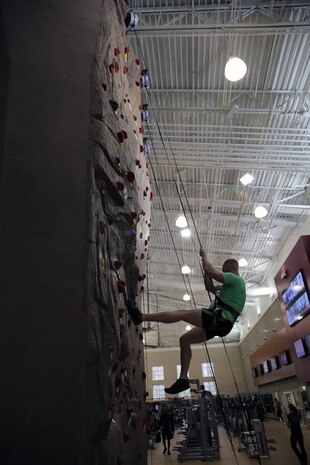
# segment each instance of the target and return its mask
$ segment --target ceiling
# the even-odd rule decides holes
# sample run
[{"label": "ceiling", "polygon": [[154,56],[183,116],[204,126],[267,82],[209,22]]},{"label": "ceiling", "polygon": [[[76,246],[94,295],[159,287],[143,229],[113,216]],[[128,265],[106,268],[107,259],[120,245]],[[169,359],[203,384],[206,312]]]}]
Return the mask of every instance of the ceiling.
[{"label": "ceiling", "polygon": [[[166,309],[199,307],[209,302],[203,283],[199,255],[200,243],[206,249],[211,263],[219,270],[225,258],[247,258],[248,264],[241,273],[250,289],[261,286],[282,244],[296,228],[303,225],[310,213],[310,6],[308,1],[164,0],[132,0],[130,6],[139,18],[136,28],[129,32],[131,42],[144,68],[148,68],[151,88],[142,90],[142,102],[149,105],[150,121],[144,126],[151,148],[149,162],[155,196],[152,207],[147,290],[144,295],[144,311],[161,311]],[[174,346],[185,328],[184,322],[172,325],[152,325],[145,335],[147,345]],[[244,59],[248,69],[244,78],[234,83],[224,77],[225,64],[231,55]],[[184,209],[192,234],[191,238],[182,238],[175,224],[176,217]],[[254,215],[254,206],[261,203],[267,206],[268,216],[258,221]],[[230,335],[227,341],[239,341],[242,317]],[[247,171],[256,179],[244,187],[239,180]],[[186,279],[181,273],[181,266],[186,263],[192,272]],[[185,291],[192,296],[190,303],[182,302]]]}]

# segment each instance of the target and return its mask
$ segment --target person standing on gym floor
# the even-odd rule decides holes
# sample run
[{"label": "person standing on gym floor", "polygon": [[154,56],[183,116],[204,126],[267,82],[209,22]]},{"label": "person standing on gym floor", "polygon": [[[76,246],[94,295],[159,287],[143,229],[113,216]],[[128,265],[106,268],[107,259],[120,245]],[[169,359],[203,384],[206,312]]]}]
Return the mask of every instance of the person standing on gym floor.
[{"label": "person standing on gym floor", "polygon": [[195,327],[180,337],[181,362],[181,368],[180,377],[170,388],[166,388],[165,391],[170,394],[176,394],[189,388],[189,382],[187,376],[192,355],[191,344],[201,343],[211,339],[215,336],[225,337],[233,327],[234,323],[243,309],[246,297],[245,284],[243,278],[239,276],[238,261],[232,258],[225,261],[222,267],[222,271],[217,271],[208,260],[206,254],[205,250],[201,248],[200,253],[204,275],[204,281],[207,291],[211,290],[211,280],[213,279],[222,284],[219,295],[216,299],[215,304],[208,308],[185,310],[174,310],[155,313],[141,313],[134,302],[126,301],[127,310],[134,324],[138,325],[145,321],[149,321],[165,323],[171,323],[183,321]]},{"label": "person standing on gym floor", "polygon": [[[297,409],[291,402],[288,406],[289,410],[287,417],[287,425],[291,431],[291,435],[290,440],[292,448],[299,460],[301,465],[307,465],[308,461],[306,451],[304,445],[303,434],[300,425],[300,421],[301,419],[300,414]],[[300,450],[296,447],[298,442]]]}]

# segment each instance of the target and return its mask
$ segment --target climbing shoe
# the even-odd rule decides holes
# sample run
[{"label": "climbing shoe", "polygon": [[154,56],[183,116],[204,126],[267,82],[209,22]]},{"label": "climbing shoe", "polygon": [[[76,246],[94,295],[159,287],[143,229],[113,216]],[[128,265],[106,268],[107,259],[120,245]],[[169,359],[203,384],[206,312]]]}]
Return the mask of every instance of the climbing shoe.
[{"label": "climbing shoe", "polygon": [[126,306],[129,314],[133,322],[136,326],[141,324],[142,322],[142,314],[138,308],[135,303],[128,300],[126,300]]},{"label": "climbing shoe", "polygon": [[179,378],[170,388],[166,388],[164,389],[166,393],[171,394],[176,394],[186,390],[190,387],[188,379],[183,379]]}]

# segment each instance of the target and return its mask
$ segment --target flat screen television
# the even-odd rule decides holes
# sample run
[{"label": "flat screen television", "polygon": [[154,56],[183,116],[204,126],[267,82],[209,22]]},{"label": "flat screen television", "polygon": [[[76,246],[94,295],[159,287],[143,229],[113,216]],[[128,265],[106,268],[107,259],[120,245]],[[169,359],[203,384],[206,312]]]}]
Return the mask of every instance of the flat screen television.
[{"label": "flat screen television", "polygon": [[269,361],[267,360],[266,359],[263,363],[263,370],[264,374],[269,373],[270,371]]},{"label": "flat screen television", "polygon": [[272,356],[270,359],[270,366],[272,371],[275,370],[277,370],[279,367],[278,357],[276,356]]},{"label": "flat screen television", "polygon": [[304,336],[304,341],[306,348],[307,354],[310,354],[310,334],[308,334]]},{"label": "flat screen television", "polygon": [[292,326],[298,322],[310,312],[310,306],[309,295],[306,286],[302,271],[300,269],[291,281],[288,288],[282,292],[282,296],[285,307],[289,325]]},{"label": "flat screen television", "polygon": [[295,341],[294,344],[296,356],[297,358],[301,358],[305,356],[306,356],[306,352],[305,347],[303,340],[304,339],[299,339]]},{"label": "flat screen television", "polygon": [[289,355],[287,350],[284,350],[279,353],[279,358],[281,366],[284,366],[289,365],[290,361]]}]

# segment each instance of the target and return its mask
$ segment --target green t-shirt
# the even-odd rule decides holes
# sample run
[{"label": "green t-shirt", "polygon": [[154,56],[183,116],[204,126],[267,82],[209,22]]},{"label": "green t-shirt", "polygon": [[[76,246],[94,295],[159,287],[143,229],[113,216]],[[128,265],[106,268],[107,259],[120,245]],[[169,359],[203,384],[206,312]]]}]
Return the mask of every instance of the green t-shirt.
[{"label": "green t-shirt", "polygon": [[227,304],[235,310],[240,313],[243,309],[246,299],[245,282],[242,277],[233,273],[229,272],[224,272],[223,274],[224,278],[224,282],[221,288],[219,297],[222,302]]}]

